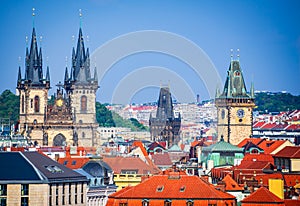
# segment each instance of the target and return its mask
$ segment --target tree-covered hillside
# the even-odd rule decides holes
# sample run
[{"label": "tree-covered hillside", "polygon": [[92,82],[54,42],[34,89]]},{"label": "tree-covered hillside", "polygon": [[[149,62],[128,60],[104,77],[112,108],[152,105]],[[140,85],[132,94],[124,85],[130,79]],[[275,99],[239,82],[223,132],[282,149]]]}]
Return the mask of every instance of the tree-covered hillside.
[{"label": "tree-covered hillside", "polygon": [[9,90],[4,90],[0,96],[0,119],[10,119],[11,123],[15,123],[18,121],[19,117],[19,97],[14,94]]},{"label": "tree-covered hillside", "polygon": [[298,109],[300,109],[300,95],[298,96],[293,96],[292,94],[288,93],[281,93],[283,92],[277,93],[266,92],[262,92],[260,93],[256,93],[255,96],[255,100],[256,106],[255,111],[258,111],[262,113],[277,112],[284,111],[288,111]]}]

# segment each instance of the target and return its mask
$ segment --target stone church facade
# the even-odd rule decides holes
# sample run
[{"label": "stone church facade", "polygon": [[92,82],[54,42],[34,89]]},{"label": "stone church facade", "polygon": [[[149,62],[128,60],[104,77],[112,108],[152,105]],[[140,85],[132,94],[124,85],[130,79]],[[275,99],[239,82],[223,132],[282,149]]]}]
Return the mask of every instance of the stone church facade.
[{"label": "stone church facade", "polygon": [[89,50],[85,49],[82,31],[80,27],[76,51],[73,47],[72,54],[72,64],[69,75],[68,67],[65,71],[64,84],[60,83],[56,85],[58,88],[51,100],[48,99],[50,86],[50,74],[48,66],[45,75],[43,69],[42,49],[38,48],[35,28],[33,28],[31,40],[30,49],[26,48],[25,71],[24,77],[22,79],[21,68],[19,67],[17,86],[20,98],[20,118],[19,131],[28,137],[31,142],[38,145],[57,146],[77,145],[84,146],[96,146],[97,142],[97,127],[95,106],[96,100],[96,94],[98,86],[97,72],[95,68],[93,76],[91,74],[90,65]]},{"label": "stone church facade", "polygon": [[245,83],[242,71],[239,60],[234,60],[232,59],[230,63],[229,69],[227,73],[227,77],[222,94],[217,90],[215,102],[217,109],[217,117],[218,121],[217,125],[218,139],[224,138],[225,141],[229,142],[234,145],[236,145],[244,139],[252,136],[253,116],[253,108],[255,107],[254,96],[254,92],[253,83],[251,86],[250,93],[247,92]]}]

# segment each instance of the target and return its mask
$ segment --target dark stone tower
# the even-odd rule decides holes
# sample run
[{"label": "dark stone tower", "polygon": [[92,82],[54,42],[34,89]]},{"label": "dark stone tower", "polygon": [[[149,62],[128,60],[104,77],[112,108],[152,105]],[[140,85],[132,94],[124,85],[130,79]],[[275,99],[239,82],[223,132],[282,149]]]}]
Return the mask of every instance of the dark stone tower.
[{"label": "dark stone tower", "polygon": [[76,131],[75,135],[77,135],[79,145],[88,146],[96,146],[96,130],[98,126],[96,119],[96,111],[95,107],[96,99],[96,93],[98,88],[98,84],[97,71],[95,67],[93,78],[91,75],[90,64],[89,49],[85,49],[83,36],[81,27],[79,33],[76,51],[73,47],[72,54],[72,65],[70,73],[70,77],[67,68],[65,69],[64,87],[70,99],[73,110],[74,116],[74,126]]},{"label": "dark stone tower", "polygon": [[255,105],[254,100],[254,89],[252,84],[250,93],[247,92],[242,70],[241,69],[239,60],[234,60],[232,59],[230,63],[224,88],[222,94],[217,90],[215,102],[217,108],[218,116],[218,140],[224,135],[224,140],[236,145],[244,139],[249,138],[252,134],[252,125],[253,115],[252,111]]},{"label": "dark stone tower", "polygon": [[150,114],[149,124],[150,128],[151,138],[154,141],[167,141],[169,147],[179,142],[179,134],[181,123],[181,121],[180,112],[178,118],[175,118],[174,115],[173,108],[172,99],[169,87],[161,87],[160,91],[156,116],[154,119]]},{"label": "dark stone tower", "polygon": [[26,48],[25,71],[24,79],[23,77],[22,79],[21,68],[19,67],[17,84],[17,88],[19,92],[20,100],[20,131],[24,134],[28,135],[32,141],[42,141],[42,137],[43,135],[42,131],[33,131],[34,128],[44,125],[47,108],[48,94],[50,87],[50,81],[49,68],[47,67],[46,75],[45,78],[43,74],[42,55],[42,49],[38,49],[36,33],[34,26],[33,28],[31,40],[30,49]]}]

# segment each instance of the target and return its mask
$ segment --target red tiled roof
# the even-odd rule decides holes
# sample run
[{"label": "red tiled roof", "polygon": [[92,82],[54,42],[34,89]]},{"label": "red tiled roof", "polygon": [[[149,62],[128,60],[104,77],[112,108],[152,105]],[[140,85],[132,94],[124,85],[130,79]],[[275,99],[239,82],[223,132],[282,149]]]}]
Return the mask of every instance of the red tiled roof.
[{"label": "red tiled roof", "polygon": [[275,173],[271,174],[257,174],[255,178],[258,182],[260,184],[265,185],[263,186],[268,186],[268,183],[269,179],[283,179],[284,181],[284,186],[287,187],[291,187],[295,186],[300,179],[300,174],[288,174],[278,173]]},{"label": "red tiled roof", "polygon": [[259,128],[265,124],[265,122],[261,121],[257,122],[256,121],[253,125],[253,128]]},{"label": "red tiled roof", "polygon": [[260,187],[260,188],[251,194],[247,197],[246,197],[240,202],[245,203],[262,203],[260,204],[267,203],[274,203],[278,204],[282,203],[282,205],[284,205],[284,201],[271,192],[266,188],[264,187]]},{"label": "red tiled roof", "polygon": [[255,138],[246,138],[240,142],[237,146],[241,148],[245,146],[244,145],[248,144],[247,143],[247,142],[251,142],[256,145],[257,145],[262,142],[266,140],[265,139]]},{"label": "red tiled roof", "polygon": [[272,164],[270,162],[260,161],[252,161],[242,160],[241,164],[236,167],[236,169],[240,170],[242,169],[246,169],[261,170],[272,167]]},{"label": "red tiled roof", "polygon": [[172,164],[172,162],[168,153],[157,153],[152,155],[152,160],[153,160],[155,165],[160,166],[171,166]]},{"label": "red tiled roof", "polygon": [[300,200],[285,199],[284,201],[285,205],[286,206],[300,206]]},{"label": "red tiled roof", "polygon": [[71,169],[77,169],[82,168],[88,161],[89,163],[90,158],[88,157],[62,157],[64,158],[60,158],[59,157],[58,162],[61,164]]},{"label": "red tiled roof", "polygon": [[225,185],[225,190],[228,191],[243,191],[244,189],[244,188],[239,186],[237,182],[230,176],[232,175],[227,174],[222,180],[223,183],[224,181]]},{"label": "red tiled roof", "polygon": [[148,156],[148,154],[142,142],[143,141],[134,141],[132,145],[134,147],[140,147],[141,150],[144,156]]},{"label": "red tiled roof", "polygon": [[300,124],[291,124],[293,125],[290,125],[285,129],[289,131],[300,130]]},{"label": "red tiled roof", "polygon": [[243,159],[243,160],[248,161],[256,161],[265,162],[269,162],[273,164],[274,164],[274,160],[272,156],[273,155],[267,154],[246,154]]},{"label": "red tiled roof", "polygon": [[286,143],[287,140],[266,140],[262,142],[258,145],[261,149],[263,149],[265,154],[269,154],[273,152],[275,150],[280,146],[285,143]]},{"label": "red tiled roof", "polygon": [[300,158],[300,147],[298,146],[287,146],[281,150],[274,155],[274,157],[278,157],[291,158],[298,158],[296,159]]},{"label": "red tiled roof", "polygon": [[148,199],[182,199],[180,198],[189,199],[189,198],[193,199],[197,198],[214,200],[219,199],[236,199],[233,195],[217,190],[211,185],[203,181],[203,180],[196,176],[180,175],[176,175],[176,171],[175,174],[161,175],[156,175],[151,177],[139,184],[126,190],[122,190],[109,196],[110,197],[120,198],[127,199],[139,199],[143,198]]},{"label": "red tiled roof", "polygon": [[262,127],[261,125],[261,129],[271,129],[275,127],[276,125],[276,123],[268,123],[264,124]]},{"label": "red tiled roof", "polygon": [[146,175],[150,172],[152,174],[157,174],[161,171],[157,168],[147,164],[137,157],[105,157],[104,156],[103,161],[109,165],[116,174],[120,174],[122,170],[137,170],[137,174],[142,174]]}]

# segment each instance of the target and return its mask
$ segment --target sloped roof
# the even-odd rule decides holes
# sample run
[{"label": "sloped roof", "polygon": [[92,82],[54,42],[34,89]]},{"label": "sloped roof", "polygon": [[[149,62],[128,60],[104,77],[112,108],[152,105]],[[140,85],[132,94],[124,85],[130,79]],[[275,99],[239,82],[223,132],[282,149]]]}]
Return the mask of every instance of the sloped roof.
[{"label": "sloped roof", "polygon": [[241,202],[244,203],[275,203],[277,204],[284,203],[284,201],[271,192],[266,188],[264,187],[260,187],[260,188],[248,196],[244,198]]},{"label": "sloped roof", "polygon": [[171,146],[168,150],[169,152],[173,152],[182,151],[180,147],[177,145],[175,144]]},{"label": "sloped roof", "polygon": [[229,143],[224,141],[224,140],[221,139],[220,141],[207,147],[203,147],[202,150],[202,151],[213,152],[241,152],[241,153],[243,152],[243,148],[240,148]]},{"label": "sloped roof", "polygon": [[103,161],[109,165],[116,174],[120,174],[122,170],[137,170],[137,174],[142,174],[146,175],[150,172],[152,174],[156,174],[160,172],[161,171],[157,168],[147,164],[137,157],[105,157],[104,156]]},{"label": "sloped roof", "polygon": [[67,157],[60,158],[59,157],[58,162],[61,164],[71,169],[77,169],[82,168],[82,166],[86,164],[90,159],[89,157],[73,157],[69,156]]},{"label": "sloped roof", "polygon": [[[48,157],[37,152],[23,152],[22,154],[41,172],[46,176],[49,181],[56,181],[62,179],[70,179],[68,180],[76,179],[86,181],[86,177],[62,165]],[[56,172],[51,172],[49,169],[49,167],[55,168],[53,167],[60,168],[58,169],[62,171]]]},{"label": "sloped roof", "polygon": [[166,198],[175,199],[180,199],[182,198],[187,199],[191,198],[192,199],[196,198],[217,200],[218,199],[235,199],[235,197],[227,193],[217,190],[211,185],[205,182],[197,176],[179,175],[156,175],[151,177],[147,179],[141,183],[133,187],[127,188],[111,195],[109,197],[132,199],[136,198],[157,199],[168,199]]},{"label": "sloped roof", "polygon": [[241,148],[242,147],[248,143],[246,142],[251,142],[256,145],[257,145],[262,142],[266,140],[265,139],[255,138],[246,138],[242,140],[237,146]]},{"label": "sloped roof", "polygon": [[134,147],[139,147],[141,150],[144,156],[148,156],[148,154],[142,142],[143,141],[134,141],[132,145]]},{"label": "sloped roof", "polygon": [[171,166],[172,164],[172,162],[168,153],[157,153],[152,155],[152,159],[155,165],[160,166]]},{"label": "sloped roof", "polygon": [[298,158],[296,159],[300,158],[300,147],[298,146],[287,146],[285,147],[274,155],[274,157],[278,157],[291,158]]},{"label": "sloped roof", "polygon": [[265,162],[269,162],[273,164],[274,164],[274,160],[272,156],[273,155],[267,154],[246,154],[243,159],[243,161],[256,161]]},{"label": "sloped roof", "polygon": [[258,145],[261,149],[263,149],[265,154],[270,154],[279,147],[288,141],[289,140],[266,140],[262,142]]},{"label": "sloped roof", "polygon": [[7,181],[11,183],[16,182],[29,182],[44,183],[62,181],[87,181],[86,177],[64,166],[44,155],[37,152],[0,152],[0,163],[1,167],[0,174],[0,181]]},{"label": "sloped roof", "polygon": [[239,186],[239,184],[230,176],[232,175],[227,174],[222,180],[222,182],[226,183],[225,184],[225,190],[228,191],[243,191],[244,189],[244,188]]}]

